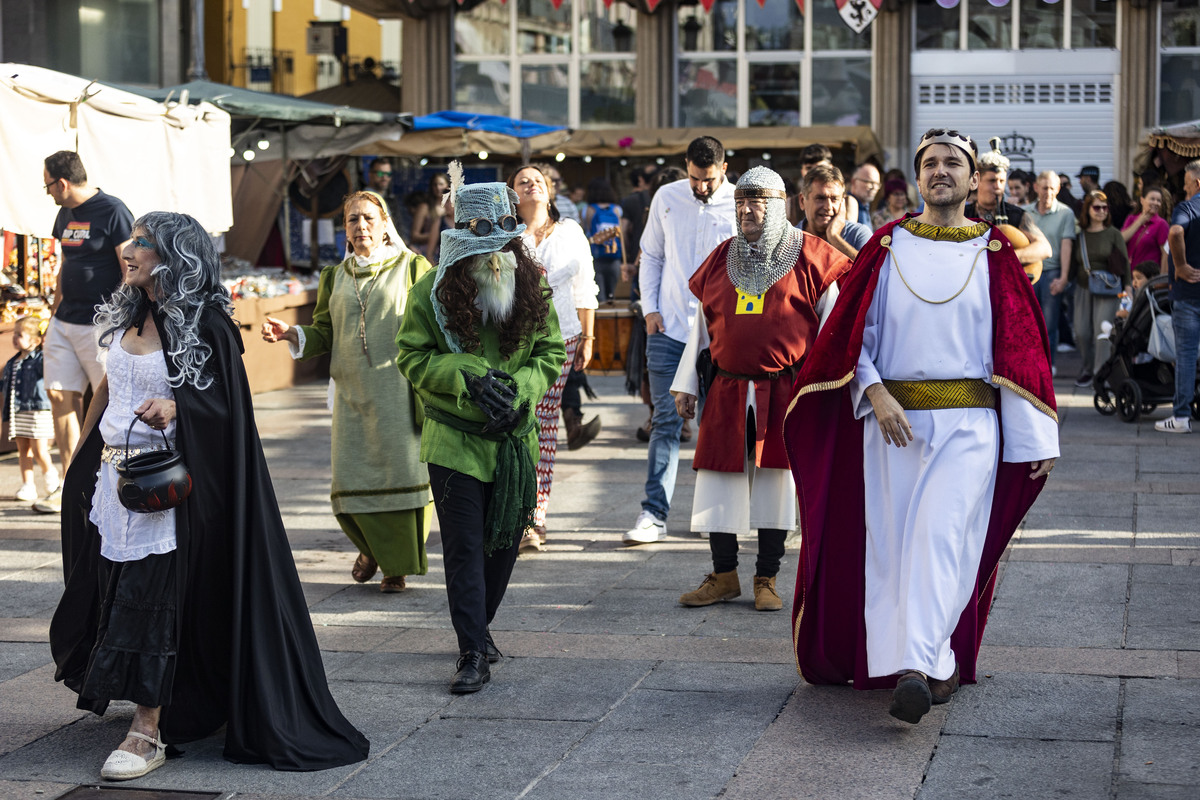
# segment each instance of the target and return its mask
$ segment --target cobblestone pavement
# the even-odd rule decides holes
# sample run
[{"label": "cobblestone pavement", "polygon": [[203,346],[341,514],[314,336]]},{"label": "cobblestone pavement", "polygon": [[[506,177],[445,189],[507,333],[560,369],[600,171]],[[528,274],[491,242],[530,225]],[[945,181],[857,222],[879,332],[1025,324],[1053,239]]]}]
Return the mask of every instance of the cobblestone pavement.
[{"label": "cobblestone pavement", "polygon": [[[624,549],[618,539],[638,514],[646,448],[631,435],[646,413],[615,376],[592,379],[602,398],[586,410],[603,416],[605,431],[586,449],[559,453],[547,552],[521,557],[493,631],[505,657],[479,694],[453,698],[446,690],[455,659],[436,527],[430,539],[430,570],[397,596],[349,580],[352,551],[328,511],[329,425],[323,384],[258,396],[258,421],[334,693],[347,715],[372,741],[371,757],[360,765],[314,773],[285,773],[223,762],[219,737],[185,747],[186,755],[129,786],[257,798],[751,798],[1196,798],[1200,784],[1200,436],[1166,436],[1152,430],[1161,409],[1134,425],[1096,414],[1090,393],[1058,382],[1064,457],[1008,552],[980,659],[981,678],[914,728],[887,716],[888,694],[801,684],[790,652],[789,611],[797,554],[790,547],[781,575],[782,613],[755,613],[749,593],[754,542],[743,543],[743,597],[714,607],[688,610],[676,602],[710,570],[707,543],[688,530],[693,484],[687,449],[664,543]],[[57,518],[34,515],[24,503],[0,501],[0,798],[54,798],[97,779],[100,765],[128,727],[132,706],[117,703],[104,719],[75,710],[73,694],[54,681],[46,630],[61,587]],[[0,461],[0,496],[10,497],[18,484],[15,459]]]}]

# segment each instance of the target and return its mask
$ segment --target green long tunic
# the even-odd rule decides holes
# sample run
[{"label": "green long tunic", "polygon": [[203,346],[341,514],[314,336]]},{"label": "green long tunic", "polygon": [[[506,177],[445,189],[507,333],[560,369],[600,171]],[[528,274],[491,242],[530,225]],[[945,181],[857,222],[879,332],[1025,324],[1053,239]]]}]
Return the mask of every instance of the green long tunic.
[{"label": "green long tunic", "polygon": [[[537,333],[507,359],[500,357],[498,333],[490,326],[484,326],[480,333],[480,348],[474,353],[452,353],[438,325],[430,295],[437,273],[429,272],[415,284],[397,341],[399,370],[408,378],[425,404],[468,422],[485,423],[486,418],[470,399],[460,369],[482,377],[490,367],[510,373],[517,385],[518,405],[528,404],[529,415],[560,373],[566,354],[554,308],[551,302],[546,331]],[[426,417],[423,424],[419,459],[466,474],[484,482],[494,482],[499,442],[469,434]],[[536,424],[524,440],[535,464],[539,458]]]},{"label": "green long tunic", "polygon": [[[431,501],[427,471],[419,459],[420,422],[411,386],[395,368],[397,350],[395,341],[414,282],[431,267],[423,257],[406,251],[399,256],[368,267],[359,267],[353,258],[322,270],[312,325],[302,326],[304,344],[301,359],[331,353],[330,373],[335,382],[332,428],[332,507],[344,529],[362,553],[375,557],[386,575],[425,573],[423,538],[429,532],[427,507]],[[375,542],[371,531],[382,528],[367,519],[348,529],[344,516],[380,515],[400,511],[414,511],[413,523],[398,527],[395,537],[405,541]],[[366,353],[360,335],[360,319],[365,325]]]}]

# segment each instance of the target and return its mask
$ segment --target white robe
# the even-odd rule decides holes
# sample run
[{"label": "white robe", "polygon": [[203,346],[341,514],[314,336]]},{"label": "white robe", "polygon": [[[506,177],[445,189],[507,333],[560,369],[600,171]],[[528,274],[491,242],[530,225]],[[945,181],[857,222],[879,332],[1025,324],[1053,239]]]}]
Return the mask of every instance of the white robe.
[{"label": "white robe", "polygon": [[[1000,431],[995,410],[976,408],[905,412],[915,438],[904,449],[885,443],[864,390],[882,378],[898,380],[983,379],[990,382],[993,374],[992,325],[986,235],[963,243],[922,239],[898,227],[893,230],[892,253],[885,260],[865,323],[863,345],[851,389],[857,417],[865,419],[863,439],[866,535],[864,608],[868,673],[873,678],[915,669],[942,681],[950,678],[956,666],[949,639],[973,593],[989,520],[1000,453]],[[1000,387],[1005,462],[1030,462],[1059,456],[1057,422],[1015,392]],[[943,305],[927,302],[947,299],[966,284],[961,294]],[[896,260],[908,286],[896,271]]]}]

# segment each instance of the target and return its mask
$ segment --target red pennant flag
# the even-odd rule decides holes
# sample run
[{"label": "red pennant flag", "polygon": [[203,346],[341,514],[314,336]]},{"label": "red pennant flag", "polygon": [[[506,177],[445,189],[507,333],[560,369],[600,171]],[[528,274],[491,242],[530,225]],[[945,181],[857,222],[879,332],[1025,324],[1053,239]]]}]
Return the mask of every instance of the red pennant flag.
[{"label": "red pennant flag", "polygon": [[711,8],[712,8],[716,0],[701,0],[701,4],[706,12],[711,12]]},{"label": "red pennant flag", "polygon": [[805,4],[804,0],[795,0],[797,6],[801,14],[804,15],[805,11]]},{"label": "red pennant flag", "polygon": [[653,13],[662,0],[646,0],[646,5],[649,12]]},{"label": "red pennant flag", "polygon": [[760,5],[760,8],[765,8],[765,6],[766,0],[757,0],[759,5]]},{"label": "red pennant flag", "polygon": [[561,7],[563,0],[550,0],[553,6],[556,11]]}]

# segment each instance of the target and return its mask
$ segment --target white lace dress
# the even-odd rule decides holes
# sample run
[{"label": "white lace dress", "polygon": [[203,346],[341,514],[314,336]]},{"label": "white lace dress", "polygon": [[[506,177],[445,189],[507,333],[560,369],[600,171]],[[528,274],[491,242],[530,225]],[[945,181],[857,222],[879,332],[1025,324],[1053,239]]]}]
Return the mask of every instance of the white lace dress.
[{"label": "white lace dress", "polygon": [[[101,537],[101,556],[113,562],[137,561],[149,555],[168,553],[176,549],[175,509],[148,514],[130,512],[119,503],[116,488],[118,476],[112,463],[102,459],[90,516],[91,522],[96,525]],[[124,331],[115,335],[107,356],[106,369],[109,391],[109,402],[100,422],[100,431],[105,444],[124,452],[126,433],[135,417],[134,410],[149,398],[175,399],[168,381],[164,350],[141,355],[130,354],[121,347]],[[138,422],[129,435],[129,446],[161,448],[165,445],[160,432]],[[173,448],[176,424],[173,420],[164,431]]]}]

